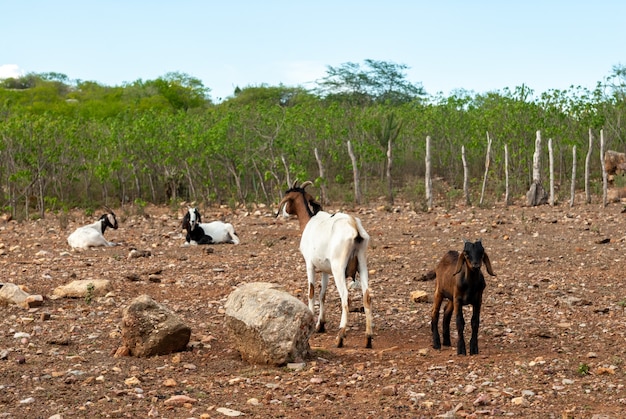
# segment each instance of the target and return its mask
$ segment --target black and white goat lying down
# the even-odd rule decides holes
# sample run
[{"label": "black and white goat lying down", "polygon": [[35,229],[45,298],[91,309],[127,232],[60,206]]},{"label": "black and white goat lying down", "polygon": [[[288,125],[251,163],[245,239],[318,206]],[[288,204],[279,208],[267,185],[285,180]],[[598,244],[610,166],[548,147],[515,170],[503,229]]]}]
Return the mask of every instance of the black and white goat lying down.
[{"label": "black and white goat lying down", "polygon": [[372,301],[368,281],[367,257],[366,253],[370,237],[363,227],[359,219],[348,214],[342,213],[331,214],[321,210],[321,205],[304,189],[313,182],[306,181],[299,188],[296,181],[286,193],[279,205],[277,217],[283,209],[288,214],[297,216],[301,231],[300,251],[305,260],[308,283],[308,297],[309,309],[314,313],[315,275],[317,271],[321,271],[322,279],[319,297],[319,315],[316,328],[318,332],[325,332],[325,299],[329,277],[332,273],[341,301],[341,317],[336,347],[342,347],[346,336],[349,309],[348,304],[348,291],[345,278],[352,277],[354,281],[358,272],[361,286],[366,322],[366,348],[372,348]]},{"label": "black and white goat lying down", "polygon": [[68,236],[67,241],[70,246],[75,249],[87,249],[91,247],[105,246],[110,247],[117,244],[106,240],[103,235],[107,227],[114,229],[118,229],[118,223],[114,212],[110,210],[110,212],[101,216],[96,222],[78,228]]},{"label": "black and white goat lying down", "polygon": [[196,207],[190,207],[184,217],[182,223],[182,228],[187,231],[185,246],[191,245],[224,243],[235,244],[239,244],[240,240],[236,233],[232,224],[219,221],[215,221],[207,223],[202,223],[200,214]]}]

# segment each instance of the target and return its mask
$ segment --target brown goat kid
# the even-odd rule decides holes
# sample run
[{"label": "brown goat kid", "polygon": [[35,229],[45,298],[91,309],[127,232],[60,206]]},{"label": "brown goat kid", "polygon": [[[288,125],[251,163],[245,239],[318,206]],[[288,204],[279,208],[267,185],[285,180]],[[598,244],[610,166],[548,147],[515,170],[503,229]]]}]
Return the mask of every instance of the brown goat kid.
[{"label": "brown goat kid", "polygon": [[473,305],[471,322],[472,330],[470,342],[470,355],[478,354],[478,332],[480,321],[480,313],[483,292],[486,286],[485,278],[480,270],[483,262],[487,271],[491,276],[495,276],[488,256],[484,249],[480,239],[474,243],[464,240],[464,250],[460,253],[456,251],[449,251],[442,257],[435,270],[436,280],[431,325],[433,340],[433,348],[440,349],[441,344],[438,326],[441,305],[444,298],[448,300],[444,308],[442,331],[443,331],[443,346],[451,346],[450,333],[450,325],[452,314],[455,313],[458,338],[457,355],[466,355],[466,347],[464,337],[464,329],[465,323],[463,315],[463,305]]}]

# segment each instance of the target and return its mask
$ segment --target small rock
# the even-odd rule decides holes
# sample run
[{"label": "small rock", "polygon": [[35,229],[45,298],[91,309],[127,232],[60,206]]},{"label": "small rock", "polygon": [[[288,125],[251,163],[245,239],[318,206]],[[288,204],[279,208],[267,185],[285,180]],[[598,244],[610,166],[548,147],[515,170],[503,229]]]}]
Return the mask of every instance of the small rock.
[{"label": "small rock", "polygon": [[298,363],[289,363],[287,364],[287,368],[295,371],[299,371],[303,369],[306,365],[306,363],[302,362]]},{"label": "small rock", "polygon": [[176,395],[169,398],[169,399],[164,402],[164,404],[169,405],[178,405],[191,404],[197,402],[197,399],[194,399],[184,395]]},{"label": "small rock", "polygon": [[470,384],[469,384],[465,386],[464,391],[467,394],[469,394],[475,391],[476,389],[476,387]]},{"label": "small rock", "polygon": [[137,386],[141,384],[141,381],[135,376],[128,378],[123,382],[128,386],[130,387],[134,386]]},{"label": "small rock", "polygon": [[473,405],[476,406],[487,405],[489,404],[491,400],[490,396],[484,393],[480,393],[477,398],[477,399],[474,400]]},{"label": "small rock", "polygon": [[382,392],[383,395],[388,396],[393,396],[397,395],[397,389],[395,385],[391,385],[383,387]]},{"label": "small rock", "polygon": [[221,407],[219,408],[217,408],[216,411],[226,416],[233,417],[235,417],[244,415],[242,412],[227,408]]},{"label": "small rock", "polygon": [[177,384],[177,382],[173,379],[166,379],[163,384],[166,387],[175,387]]},{"label": "small rock", "polygon": [[427,303],[429,300],[428,295],[429,294],[424,291],[419,290],[415,291],[410,292],[410,298],[413,302],[418,303]]},{"label": "small rock", "polygon": [[512,404],[516,405],[517,406],[528,406],[529,404],[529,402],[522,396],[518,397],[516,397],[511,399]]}]

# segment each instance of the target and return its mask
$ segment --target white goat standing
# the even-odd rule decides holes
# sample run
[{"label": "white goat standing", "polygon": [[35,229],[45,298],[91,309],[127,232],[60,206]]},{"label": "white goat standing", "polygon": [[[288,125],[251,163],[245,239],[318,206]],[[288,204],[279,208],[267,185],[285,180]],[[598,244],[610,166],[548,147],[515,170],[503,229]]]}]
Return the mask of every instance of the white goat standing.
[{"label": "white goat standing", "polygon": [[337,347],[342,347],[345,338],[348,318],[348,290],[346,284],[346,277],[351,277],[356,281],[356,271],[359,274],[366,320],[366,348],[372,348],[372,326],[371,297],[368,285],[368,274],[366,254],[370,238],[358,218],[342,213],[330,214],[321,210],[321,205],[304,189],[313,182],[307,181],[297,188],[297,180],[287,192],[279,204],[278,213],[283,209],[288,214],[297,215],[302,233],[300,249],[306,263],[308,286],[308,302],[310,310],[314,313],[315,275],[316,270],[321,271],[322,279],[319,297],[320,309],[316,328],[318,332],[325,332],[325,299],[329,276],[332,273],[341,300],[342,312],[337,341]]},{"label": "white goat standing", "polygon": [[107,227],[111,227],[113,229],[117,229],[118,225],[116,217],[112,210],[107,214],[103,214],[96,222],[78,228],[68,236],[67,241],[72,248],[87,249],[91,247],[105,246],[109,247],[116,246],[116,243],[110,242],[105,239],[103,235]]}]

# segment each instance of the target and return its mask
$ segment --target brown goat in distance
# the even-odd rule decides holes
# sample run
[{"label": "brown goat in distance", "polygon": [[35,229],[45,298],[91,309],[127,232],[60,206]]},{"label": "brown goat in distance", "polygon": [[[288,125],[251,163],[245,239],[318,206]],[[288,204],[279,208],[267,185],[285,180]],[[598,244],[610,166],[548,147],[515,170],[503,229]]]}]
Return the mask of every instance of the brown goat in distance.
[{"label": "brown goat in distance", "polygon": [[450,325],[452,314],[455,314],[458,338],[457,355],[466,355],[466,347],[464,337],[464,329],[465,323],[463,315],[463,305],[473,305],[471,322],[472,330],[470,342],[470,355],[478,354],[478,332],[480,321],[480,312],[482,301],[482,297],[486,284],[481,268],[483,262],[487,271],[490,275],[495,276],[488,256],[484,249],[480,239],[474,243],[464,240],[464,250],[460,253],[456,251],[449,251],[442,257],[435,270],[436,280],[432,313],[431,326],[433,341],[433,348],[440,349],[441,344],[438,326],[441,305],[444,298],[448,300],[444,308],[443,321],[443,346],[451,346],[450,333]]}]

